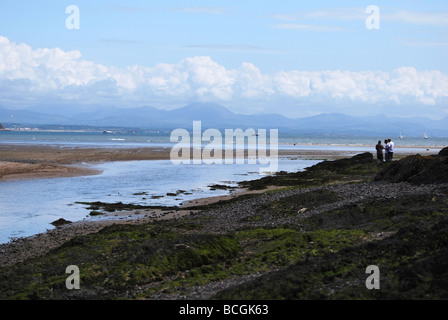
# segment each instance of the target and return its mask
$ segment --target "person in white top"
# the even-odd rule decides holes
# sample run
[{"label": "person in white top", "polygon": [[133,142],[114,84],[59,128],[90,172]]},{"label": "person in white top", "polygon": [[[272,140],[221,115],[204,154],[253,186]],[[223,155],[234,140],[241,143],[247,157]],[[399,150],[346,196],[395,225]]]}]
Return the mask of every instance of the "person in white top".
[{"label": "person in white top", "polygon": [[385,161],[388,162],[389,160],[389,156],[388,151],[389,153],[389,146],[388,141],[386,138],[384,141],[385,146],[384,144],[385,156]]},{"label": "person in white top", "polygon": [[389,161],[392,161],[393,160],[394,150],[394,142],[390,139],[388,139],[389,151],[388,150],[389,156],[388,154],[389,158]]}]

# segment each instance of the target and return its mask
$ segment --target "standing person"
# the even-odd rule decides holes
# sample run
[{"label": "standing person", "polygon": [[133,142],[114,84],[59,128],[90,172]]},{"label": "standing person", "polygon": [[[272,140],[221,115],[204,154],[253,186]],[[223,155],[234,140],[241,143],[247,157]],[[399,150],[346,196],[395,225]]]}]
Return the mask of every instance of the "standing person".
[{"label": "standing person", "polygon": [[385,147],[384,145],[385,155],[385,161],[388,162],[389,160],[389,146],[387,138],[385,141],[384,139]]},{"label": "standing person", "polygon": [[381,143],[381,141],[378,141],[378,144],[376,146],[377,155],[377,159],[381,161],[382,163],[383,161],[383,151],[384,147]]},{"label": "standing person", "polygon": [[389,161],[392,161],[393,160],[394,150],[394,142],[390,139],[388,139],[389,149]]}]

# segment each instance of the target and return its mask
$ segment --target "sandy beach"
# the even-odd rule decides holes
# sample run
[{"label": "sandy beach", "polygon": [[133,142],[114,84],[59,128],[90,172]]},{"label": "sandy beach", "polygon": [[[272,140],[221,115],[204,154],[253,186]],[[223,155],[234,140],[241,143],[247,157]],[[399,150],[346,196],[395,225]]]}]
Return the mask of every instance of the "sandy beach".
[{"label": "sandy beach", "polygon": [[[45,146],[12,145],[0,145],[0,181],[20,179],[55,178],[97,174],[101,172],[87,168],[87,164],[95,164],[104,162],[121,161],[158,160],[170,160],[170,148],[92,148]],[[340,152],[325,151],[324,155],[321,151],[307,151],[303,152],[284,150],[280,150],[278,156],[292,156],[300,158],[318,159],[327,158],[336,158],[340,156]]]},{"label": "sandy beach", "polygon": [[87,164],[92,164],[104,162],[117,161],[146,160],[169,160],[169,149],[163,148],[125,148],[121,149],[113,148],[88,148],[49,146],[7,145],[0,145],[0,181],[19,179],[53,178],[62,177],[69,177],[86,175],[99,174],[100,171],[87,168]]},{"label": "sandy beach", "polygon": [[[121,148],[101,148],[79,147],[19,145],[6,144],[8,145],[0,145],[0,182],[9,180],[68,177],[98,174],[101,171],[89,169],[87,164],[96,164],[105,162],[120,161],[161,160],[169,160],[171,148],[161,147]],[[356,148],[352,151],[308,149],[304,148],[296,149],[292,146],[291,149],[282,149],[278,150],[278,157],[291,157],[299,159],[320,160],[334,160],[354,155]],[[428,152],[425,149],[421,148],[426,155],[435,154],[440,150],[435,149]],[[407,155],[407,152],[397,152],[397,156],[402,156]],[[374,149],[372,146],[372,154]]]}]

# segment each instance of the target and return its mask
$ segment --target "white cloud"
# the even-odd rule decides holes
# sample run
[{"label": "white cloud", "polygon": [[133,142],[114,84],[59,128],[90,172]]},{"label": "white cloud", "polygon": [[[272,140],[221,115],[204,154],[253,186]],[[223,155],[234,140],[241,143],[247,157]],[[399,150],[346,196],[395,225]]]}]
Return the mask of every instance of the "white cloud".
[{"label": "white cloud", "polygon": [[181,48],[188,49],[206,49],[217,50],[236,51],[267,51],[267,49],[260,47],[248,45],[235,45],[215,44],[205,44],[201,45],[186,45],[181,47]]},{"label": "white cloud", "polygon": [[295,23],[290,23],[286,24],[278,24],[274,26],[274,28],[281,29],[286,29],[304,31],[311,31],[324,32],[345,31],[351,31],[348,29],[335,26],[323,25],[300,24]]},{"label": "white cloud", "polygon": [[273,14],[268,16],[268,17],[279,20],[288,21],[297,21],[306,19],[339,20],[365,20],[366,16],[365,7],[349,7],[347,8],[334,8],[322,9],[313,11],[296,13],[278,14]]},{"label": "white cloud", "polygon": [[401,11],[390,13],[383,13],[381,18],[388,21],[407,23],[418,25],[444,26],[448,26],[448,12],[419,12]]},{"label": "white cloud", "polygon": [[322,9],[310,12],[304,13],[303,17],[316,19],[339,20],[365,20],[367,16],[365,12],[366,7],[348,7],[344,8],[338,8]]},{"label": "white cloud", "polygon": [[195,6],[191,7],[173,8],[169,10],[187,13],[196,13],[207,14],[218,15],[222,15],[227,13],[227,9],[223,7],[206,7]]},{"label": "white cloud", "polygon": [[[382,71],[361,71],[355,72],[336,70],[310,71],[279,71],[272,74],[264,74],[252,63],[243,63],[239,68],[229,69],[208,57],[201,56],[185,58],[175,64],[160,63],[151,68],[137,65],[121,68],[97,64],[83,59],[79,51],[66,52],[60,49],[32,49],[29,45],[12,43],[6,37],[0,37],[0,104],[21,103],[29,105],[33,102],[38,103],[43,98],[57,100],[72,100],[84,103],[93,103],[106,102],[110,104],[131,105],[154,105],[159,106],[196,101],[228,102],[228,105],[252,107],[258,110],[281,113],[282,102],[287,100],[291,105],[300,106],[326,105],[330,108],[334,105],[361,108],[374,108],[378,105],[389,105],[400,106],[405,110],[410,105],[431,106],[441,114],[447,113],[448,87],[448,76],[437,70],[429,71],[419,71],[412,67],[401,67],[390,72]],[[233,109],[239,113],[246,110]]]},{"label": "white cloud", "polygon": [[448,42],[444,42],[426,41],[402,41],[401,44],[412,47],[435,47],[439,48],[448,47]]},{"label": "white cloud", "polygon": [[[367,6],[361,7],[346,7],[322,9],[308,12],[280,14],[273,14],[268,17],[279,20],[292,22],[297,21],[311,20],[338,21],[365,21],[369,14],[366,14],[365,10]],[[428,12],[416,11],[398,10],[388,7],[379,6],[382,21],[418,25],[441,26],[448,27],[448,12]]]}]

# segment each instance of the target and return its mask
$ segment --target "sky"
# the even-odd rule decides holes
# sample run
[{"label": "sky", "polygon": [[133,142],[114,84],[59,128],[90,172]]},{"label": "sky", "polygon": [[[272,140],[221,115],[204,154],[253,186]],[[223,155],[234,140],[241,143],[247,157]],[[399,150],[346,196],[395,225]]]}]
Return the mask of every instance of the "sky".
[{"label": "sky", "polygon": [[276,113],[292,118],[304,117],[324,113],[341,113],[360,116],[383,115],[440,119],[448,115],[448,0],[347,1],[245,0],[198,1],[78,0],[1,0],[0,5],[0,107],[19,108],[47,105],[70,109],[73,114],[77,109],[113,106],[126,108],[148,106],[164,109],[175,109],[194,102],[208,102],[219,103],[234,112],[243,114]]}]

